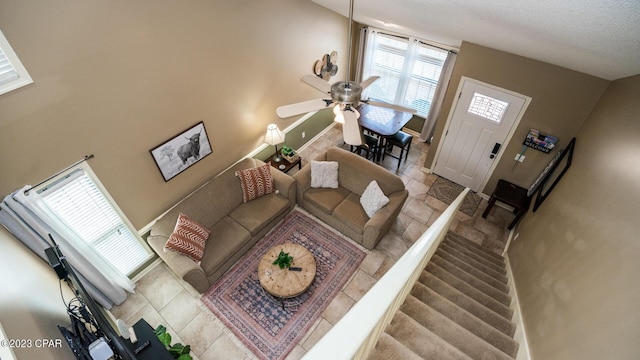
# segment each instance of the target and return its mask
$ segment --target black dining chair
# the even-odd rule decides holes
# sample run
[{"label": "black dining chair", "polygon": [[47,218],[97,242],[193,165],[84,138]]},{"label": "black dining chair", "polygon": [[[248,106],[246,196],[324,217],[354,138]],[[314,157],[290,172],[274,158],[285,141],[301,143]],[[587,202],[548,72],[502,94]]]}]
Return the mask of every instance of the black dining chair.
[{"label": "black dining chair", "polygon": [[[398,159],[397,170],[400,166],[404,155],[405,162],[408,157],[408,154],[410,149],[413,136],[403,131],[399,131],[393,135],[387,136],[384,138],[385,142],[383,151],[382,155],[383,161],[386,155]],[[393,152],[393,147],[397,147],[400,149],[400,153],[396,156]]]},{"label": "black dining chair", "polygon": [[378,159],[378,155],[380,151],[378,138],[368,134],[364,133],[362,128],[358,123],[358,117],[347,111],[344,114],[343,132],[344,142],[350,146],[350,151],[358,154],[366,158],[375,161]]},{"label": "black dining chair", "polygon": [[377,161],[380,151],[378,139],[375,137],[365,133],[362,133],[362,145],[350,145],[351,152],[357,153],[361,156],[363,156],[369,160]]}]

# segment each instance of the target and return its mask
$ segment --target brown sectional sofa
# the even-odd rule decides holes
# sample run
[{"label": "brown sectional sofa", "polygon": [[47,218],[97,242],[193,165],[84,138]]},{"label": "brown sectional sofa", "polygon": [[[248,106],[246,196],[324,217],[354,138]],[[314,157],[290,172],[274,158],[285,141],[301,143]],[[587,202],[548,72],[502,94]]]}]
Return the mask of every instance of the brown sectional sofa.
[{"label": "brown sectional sofa", "polygon": [[[295,181],[292,177],[273,168],[271,170],[276,190],[275,192],[244,203],[239,178],[235,176],[235,171],[255,167],[265,164],[261,160],[246,158],[214,178],[184,199],[155,222],[151,229],[147,241],[154,250],[176,274],[202,293],[208,289],[249,249],[286,215],[292,210],[296,203],[296,194]],[[175,226],[178,216],[181,212],[211,231],[205,246],[204,254],[200,265],[184,255],[173,252],[165,252],[163,248]]]},{"label": "brown sectional sofa", "polygon": [[[300,206],[347,236],[369,249],[373,249],[390,228],[401,210],[408,196],[408,192],[402,180],[396,175],[364,158],[337,147],[333,147],[317,158],[318,161],[335,161],[339,162],[338,177],[339,188],[335,189],[329,188],[311,188],[311,168],[309,163],[293,176],[296,180],[297,196],[297,201]],[[390,201],[371,218],[367,216],[360,203],[360,197],[368,185],[372,180],[376,180],[381,189]]]}]

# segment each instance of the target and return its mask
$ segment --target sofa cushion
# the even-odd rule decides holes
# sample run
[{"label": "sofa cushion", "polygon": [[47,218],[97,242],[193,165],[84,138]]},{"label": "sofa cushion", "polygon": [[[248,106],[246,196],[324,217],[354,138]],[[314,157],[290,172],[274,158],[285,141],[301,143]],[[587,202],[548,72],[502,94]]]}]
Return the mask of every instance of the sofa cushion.
[{"label": "sofa cushion", "polygon": [[288,200],[279,194],[272,193],[266,196],[261,197],[237,207],[229,216],[231,218],[248,230],[255,236],[257,234],[274,219],[284,212],[288,210],[290,204]]},{"label": "sofa cushion", "polygon": [[236,253],[251,237],[250,233],[243,227],[228,216],[223,218],[210,229],[210,235],[206,245],[203,257],[201,262],[201,266],[206,275],[211,275],[224,263],[226,259]]},{"label": "sofa cushion", "polygon": [[264,164],[264,165],[254,168],[239,170],[234,173],[240,179],[240,183],[243,195],[243,203],[247,202],[271,193],[274,191],[274,183],[269,164]]},{"label": "sofa cushion", "polygon": [[340,186],[352,191],[360,196],[372,180],[376,180],[378,184],[385,194],[390,194],[399,191],[404,191],[405,186],[402,180],[397,176],[381,166],[374,164],[362,157],[339,148],[329,148],[326,154],[326,159],[330,161],[338,161],[340,165],[338,179]]},{"label": "sofa cushion", "polygon": [[370,220],[360,203],[360,197],[354,193],[350,193],[335,209],[333,213],[333,218],[348,227],[356,233],[362,234],[366,223]]},{"label": "sofa cushion", "polygon": [[196,262],[200,262],[203,257],[205,245],[210,233],[210,231],[187,216],[186,214],[180,213],[177,221],[174,230],[165,244],[164,249],[166,251],[174,251],[187,256]]},{"label": "sofa cushion", "polygon": [[389,198],[384,194],[375,180],[372,180],[365,190],[360,199],[361,204],[366,213],[370,218],[374,216],[377,211],[379,210],[389,202]]},{"label": "sofa cushion", "polygon": [[327,213],[328,214],[332,214],[334,210],[350,193],[349,191],[341,187],[336,189],[320,188],[311,188],[304,193],[304,201],[309,203]]},{"label": "sofa cushion", "polygon": [[339,185],[338,180],[338,172],[339,166],[338,162],[332,161],[321,161],[311,160],[311,188],[338,188]]},{"label": "sofa cushion", "polygon": [[210,228],[238,206],[243,203],[243,199],[242,190],[238,183],[239,181],[235,174],[236,171],[244,169],[256,167],[256,159],[246,158],[234,165],[228,170],[220,174],[189,195],[163,216],[153,226],[150,232],[154,235],[169,235],[180,212],[187,214],[193,219],[205,227]]}]

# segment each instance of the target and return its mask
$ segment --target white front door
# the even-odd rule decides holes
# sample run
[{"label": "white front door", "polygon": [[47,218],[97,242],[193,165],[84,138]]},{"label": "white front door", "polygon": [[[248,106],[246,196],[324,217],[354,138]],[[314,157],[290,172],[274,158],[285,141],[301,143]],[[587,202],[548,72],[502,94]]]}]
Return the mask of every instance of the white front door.
[{"label": "white front door", "polygon": [[502,150],[510,138],[530,101],[528,97],[468,78],[462,77],[458,90],[458,96],[452,107],[444,132],[444,138],[440,143],[434,168],[434,173],[477,192],[485,184],[502,154]]}]

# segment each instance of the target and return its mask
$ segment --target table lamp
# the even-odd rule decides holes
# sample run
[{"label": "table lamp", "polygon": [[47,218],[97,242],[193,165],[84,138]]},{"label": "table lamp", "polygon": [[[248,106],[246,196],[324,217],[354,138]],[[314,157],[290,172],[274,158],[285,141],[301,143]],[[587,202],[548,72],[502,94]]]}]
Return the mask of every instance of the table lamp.
[{"label": "table lamp", "polygon": [[264,142],[269,145],[274,145],[276,152],[273,158],[273,162],[280,162],[282,159],[279,154],[277,147],[277,144],[283,143],[285,140],[285,136],[283,132],[278,128],[276,124],[269,124],[267,128],[267,132],[266,133]]}]

